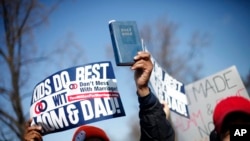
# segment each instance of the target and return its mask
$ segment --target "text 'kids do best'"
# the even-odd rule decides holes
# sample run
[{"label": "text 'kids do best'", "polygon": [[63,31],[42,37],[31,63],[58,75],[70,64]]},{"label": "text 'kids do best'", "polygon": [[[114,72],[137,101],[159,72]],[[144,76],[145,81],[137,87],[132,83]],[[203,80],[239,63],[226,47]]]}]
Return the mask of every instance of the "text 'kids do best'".
[{"label": "text 'kids do best'", "polygon": [[65,130],[80,126],[81,125],[106,119],[123,116],[125,116],[125,114],[118,91],[117,84],[111,63],[109,62],[95,62],[97,63],[86,64],[86,65],[69,68],[58,72],[50,76],[39,83],[35,86],[31,102],[30,113],[33,118],[33,124],[40,124],[43,128],[43,134],[46,134]]}]

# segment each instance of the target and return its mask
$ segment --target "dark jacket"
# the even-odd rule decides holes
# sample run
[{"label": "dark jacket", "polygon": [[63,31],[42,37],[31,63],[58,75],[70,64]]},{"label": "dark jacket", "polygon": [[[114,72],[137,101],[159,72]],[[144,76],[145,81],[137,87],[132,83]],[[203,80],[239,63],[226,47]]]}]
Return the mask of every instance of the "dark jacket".
[{"label": "dark jacket", "polygon": [[140,141],[174,141],[175,135],[174,131],[169,121],[166,119],[166,115],[164,111],[163,110],[163,106],[159,101],[155,95],[151,92],[150,93],[150,94],[145,97],[140,97],[138,98],[140,105],[140,109],[139,114],[141,130],[141,136]]}]

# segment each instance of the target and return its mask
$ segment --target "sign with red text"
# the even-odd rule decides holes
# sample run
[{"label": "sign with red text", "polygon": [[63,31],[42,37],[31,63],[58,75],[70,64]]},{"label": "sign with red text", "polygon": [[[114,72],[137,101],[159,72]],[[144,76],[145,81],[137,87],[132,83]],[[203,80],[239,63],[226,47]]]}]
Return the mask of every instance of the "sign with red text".
[{"label": "sign with red text", "polygon": [[175,131],[177,140],[184,141],[209,141],[209,136],[210,132],[214,129],[213,120],[212,121],[213,110],[216,104],[222,99],[228,96],[237,95],[249,98],[247,91],[245,87],[235,66],[229,68],[210,76],[190,84],[185,86],[185,90],[188,100],[189,119],[185,118],[174,113],[171,113],[171,118]]},{"label": "sign with red text", "polygon": [[33,119],[33,123],[31,124],[41,125],[43,129],[42,130],[43,135],[47,134],[61,131],[73,128],[82,125],[94,122],[117,117],[125,116],[125,114],[121,100],[118,92],[117,83],[111,63],[112,62],[98,62],[70,68],[58,72],[50,76],[39,83],[35,87],[33,93],[32,100],[31,98],[30,114]]}]

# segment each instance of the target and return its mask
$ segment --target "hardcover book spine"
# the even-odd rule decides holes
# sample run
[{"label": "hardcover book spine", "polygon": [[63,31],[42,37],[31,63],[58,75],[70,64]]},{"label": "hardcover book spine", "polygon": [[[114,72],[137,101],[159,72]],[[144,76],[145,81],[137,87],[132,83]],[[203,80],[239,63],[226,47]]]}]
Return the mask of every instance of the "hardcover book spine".
[{"label": "hardcover book spine", "polygon": [[116,39],[114,33],[113,28],[111,24],[109,24],[109,27],[111,39],[114,53],[116,64],[118,67],[120,63],[118,62],[122,62],[120,60],[122,59],[118,57],[120,57],[119,52],[121,52],[117,49],[119,49],[116,45],[116,40],[115,42]]}]

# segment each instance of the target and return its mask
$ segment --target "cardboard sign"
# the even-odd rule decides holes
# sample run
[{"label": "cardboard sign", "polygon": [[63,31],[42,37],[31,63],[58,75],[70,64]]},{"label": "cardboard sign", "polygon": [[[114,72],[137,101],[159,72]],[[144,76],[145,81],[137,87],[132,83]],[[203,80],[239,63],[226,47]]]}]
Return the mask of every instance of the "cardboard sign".
[{"label": "cardboard sign", "polygon": [[173,124],[175,131],[177,140],[184,141],[209,141],[209,137],[210,133],[214,128],[213,119],[212,121],[213,111],[216,104],[222,99],[229,96],[236,95],[242,96],[248,98],[248,94],[241,79],[235,66],[229,68],[210,76],[185,86],[185,91],[189,101],[188,108],[190,115],[189,119],[185,118],[174,113],[171,113],[172,124]]},{"label": "cardboard sign", "polygon": [[172,111],[184,117],[189,118],[189,113],[187,107],[188,102],[187,99],[184,89],[184,84],[175,79],[171,76],[165,71],[160,66],[155,60],[152,56],[151,59],[151,60],[154,66],[153,70],[151,74],[150,80],[150,84],[154,92],[160,100],[166,101],[171,111]]},{"label": "cardboard sign", "polygon": [[123,116],[125,116],[125,114],[121,100],[119,94],[116,81],[111,62],[97,62],[70,68],[58,72],[50,76],[42,81],[36,85],[34,89],[33,94],[31,101],[30,114],[33,119],[33,124],[38,124],[42,126],[42,135],[61,131],[77,127],[81,125],[112,118]]}]

